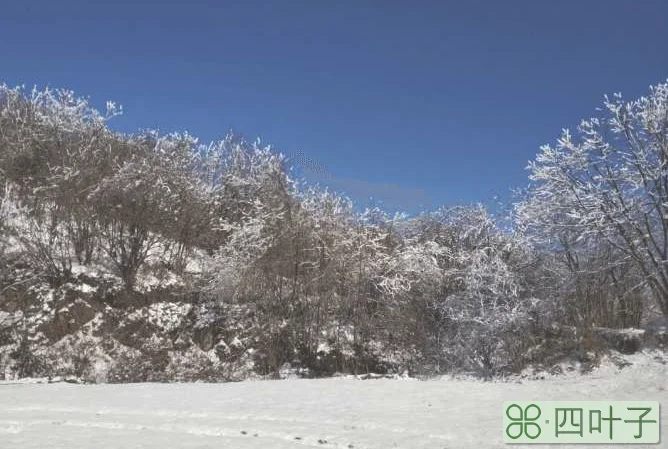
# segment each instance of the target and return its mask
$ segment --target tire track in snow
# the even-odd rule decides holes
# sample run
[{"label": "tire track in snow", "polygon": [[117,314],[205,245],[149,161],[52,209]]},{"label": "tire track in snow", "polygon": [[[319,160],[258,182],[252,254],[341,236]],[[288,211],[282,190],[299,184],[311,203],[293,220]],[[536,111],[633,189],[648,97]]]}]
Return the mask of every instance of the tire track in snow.
[{"label": "tire track in snow", "polygon": [[0,434],[5,433],[14,434],[18,434],[24,430],[25,426],[23,426],[21,421],[0,420]]},{"label": "tire track in snow", "polygon": [[[323,438],[309,437],[303,437],[297,440],[294,436],[283,433],[262,431],[253,434],[249,433],[243,434],[236,429],[221,427],[206,427],[202,426],[135,424],[110,421],[87,421],[63,419],[31,419],[19,421],[0,420],[0,434],[4,431],[3,427],[7,425],[7,429],[16,428],[17,430],[8,433],[17,433],[26,430],[30,427],[43,425],[50,426],[60,426],[125,431],[149,431],[182,434],[207,437],[219,437],[244,439],[255,438],[269,438],[287,441],[305,447],[322,448],[350,448],[350,443],[338,443],[334,442],[318,443]],[[373,449],[369,447],[355,445],[354,448],[365,449]]]},{"label": "tire track in snow", "polygon": [[[284,418],[268,415],[242,414],[221,414],[214,412],[209,413],[197,412],[188,412],[173,410],[144,411],[140,410],[131,410],[116,408],[105,408],[89,409],[77,407],[46,407],[37,405],[35,406],[9,407],[4,410],[10,412],[36,412],[82,414],[100,416],[110,415],[115,416],[124,416],[170,418],[182,420],[188,418],[199,419],[222,420],[251,423],[255,421],[320,427],[327,426],[340,430],[342,429],[349,432],[379,431],[407,436],[411,436],[446,441],[452,441],[452,437],[444,435],[433,434],[426,434],[422,432],[370,422],[361,422],[357,421],[353,424],[347,421],[326,419],[322,420],[307,419],[296,417]],[[307,432],[311,429],[306,428],[302,430]],[[358,449],[363,449],[360,445]],[[345,445],[341,447],[349,447]]]}]

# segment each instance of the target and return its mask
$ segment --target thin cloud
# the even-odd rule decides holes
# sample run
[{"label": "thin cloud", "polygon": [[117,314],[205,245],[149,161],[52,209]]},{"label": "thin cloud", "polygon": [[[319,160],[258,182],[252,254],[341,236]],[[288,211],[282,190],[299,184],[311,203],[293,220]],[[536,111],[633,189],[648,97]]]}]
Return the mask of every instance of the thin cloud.
[{"label": "thin cloud", "polygon": [[428,207],[431,203],[425,191],[421,189],[409,188],[390,183],[377,183],[358,179],[337,177],[327,170],[323,164],[306,156],[303,152],[299,151],[287,156],[308,180],[321,183],[337,191],[341,192],[362,203],[369,201],[382,203],[385,207],[399,209],[411,209]]}]

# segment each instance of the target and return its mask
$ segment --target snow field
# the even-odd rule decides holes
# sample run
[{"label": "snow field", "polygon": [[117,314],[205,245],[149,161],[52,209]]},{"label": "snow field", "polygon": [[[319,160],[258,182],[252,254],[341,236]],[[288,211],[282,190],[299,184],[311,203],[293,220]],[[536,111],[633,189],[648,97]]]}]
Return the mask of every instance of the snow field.
[{"label": "snow field", "polygon": [[[502,442],[502,403],[506,400],[655,400],[668,404],[668,371],[665,366],[638,355],[631,366],[620,370],[607,365],[586,376],[572,375],[536,380],[501,382],[443,379],[427,381],[384,379],[362,381],[348,378],[311,380],[255,381],[221,384],[126,384],[76,385],[64,383],[46,384],[0,384],[0,447],[8,449],[55,448],[74,449],[139,448],[317,448],[380,449],[401,448],[405,449],[512,448]],[[666,436],[668,419],[662,409],[662,433]]]}]

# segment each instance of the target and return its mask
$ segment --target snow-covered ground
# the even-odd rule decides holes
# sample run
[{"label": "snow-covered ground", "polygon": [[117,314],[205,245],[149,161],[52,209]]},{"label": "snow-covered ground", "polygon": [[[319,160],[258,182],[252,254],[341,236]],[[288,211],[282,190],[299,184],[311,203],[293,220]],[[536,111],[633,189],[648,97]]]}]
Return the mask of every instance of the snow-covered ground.
[{"label": "snow-covered ground", "polygon": [[[301,448],[305,447],[362,449],[421,448],[509,448],[502,441],[502,404],[504,400],[653,400],[668,405],[668,366],[646,355],[630,356],[632,365],[620,370],[609,364],[585,376],[570,374],[538,380],[495,382],[445,379],[424,381],[405,379],[358,380],[349,378],[310,380],[255,381],[221,384],[168,384],[76,385],[65,383],[6,383],[0,385],[0,447],[4,449],[53,448],[79,449],[130,448]],[[662,435],[668,435],[668,418],[662,409]]]}]

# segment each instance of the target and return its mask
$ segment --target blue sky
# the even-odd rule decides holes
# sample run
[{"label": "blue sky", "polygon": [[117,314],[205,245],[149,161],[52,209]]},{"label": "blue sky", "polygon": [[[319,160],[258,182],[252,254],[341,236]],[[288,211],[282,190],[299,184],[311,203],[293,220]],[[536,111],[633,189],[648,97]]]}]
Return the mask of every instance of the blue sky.
[{"label": "blue sky", "polygon": [[259,136],[286,154],[301,152],[330,173],[335,187],[349,190],[360,201],[370,194],[402,209],[479,201],[490,202],[495,194],[508,198],[509,188],[527,185],[526,165],[542,143],[553,142],[563,127],[573,127],[582,118],[594,114],[604,94],[620,91],[629,99],[645,93],[649,85],[668,79],[668,4],[665,0],[537,1],[284,1],[189,1],[184,3],[111,1],[103,3],[65,0],[56,2],[3,2],[0,17],[0,82],[71,88],[100,105],[109,99],[124,105],[125,115],[113,125],[124,131],[150,127],[166,132],[187,130],[205,140],[219,139],[231,128],[251,139]]}]

